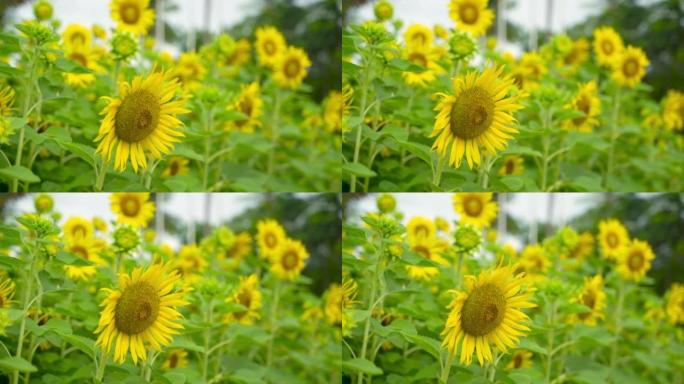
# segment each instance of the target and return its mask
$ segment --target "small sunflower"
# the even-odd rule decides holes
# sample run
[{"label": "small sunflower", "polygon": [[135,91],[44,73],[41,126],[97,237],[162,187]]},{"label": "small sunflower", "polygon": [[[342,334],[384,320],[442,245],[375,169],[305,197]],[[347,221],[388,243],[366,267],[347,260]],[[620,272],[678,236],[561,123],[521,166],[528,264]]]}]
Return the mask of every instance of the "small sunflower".
[{"label": "small sunflower", "polygon": [[644,77],[646,68],[649,64],[649,61],[644,52],[641,48],[630,46],[628,46],[614,59],[613,64],[612,79],[621,85],[632,88],[639,84],[642,78]]},{"label": "small sunflower", "polygon": [[646,242],[635,239],[633,238],[618,257],[618,262],[617,271],[622,278],[637,282],[640,281],[651,267],[651,262],[655,257],[650,245]]},{"label": "small sunflower", "polygon": [[598,97],[596,82],[593,80],[587,83],[581,84],[578,93],[569,106],[571,108],[584,113],[584,116],[564,121],[564,128],[569,129],[576,130],[580,132],[591,132],[595,126],[597,126],[599,122],[598,117],[600,115],[601,107],[600,99]]},{"label": "small sunflower", "polygon": [[[66,57],[71,60],[77,63],[84,68],[91,70],[93,72],[100,72],[104,69],[97,63],[94,53],[90,48],[83,46],[74,46],[66,51]],[[83,88],[91,84],[95,79],[95,75],[92,73],[86,73],[66,72],[64,74],[65,82],[69,85],[76,87]]]},{"label": "small sunflower", "polygon": [[182,247],[178,255],[177,265],[176,265],[182,276],[187,276],[191,274],[198,274],[204,271],[207,267],[208,263],[203,256],[200,248],[195,244],[189,244]]},{"label": "small sunflower", "polygon": [[0,284],[0,308],[6,309],[10,307],[12,303],[15,289],[15,283],[8,278],[0,278],[2,281]]},{"label": "small sunflower", "polygon": [[92,35],[89,29],[82,25],[77,23],[73,23],[68,25],[65,29],[62,34],[62,39],[67,49],[70,50],[75,48],[88,49],[91,47],[92,41]]},{"label": "small sunflower", "polygon": [[182,349],[174,349],[169,351],[161,367],[164,370],[168,370],[176,368],[182,368],[186,366],[188,362],[187,357],[188,354],[186,350]]},{"label": "small sunflower", "polygon": [[480,193],[474,192],[472,193],[456,193],[453,197],[454,209],[459,215],[459,223],[472,225],[477,228],[489,228],[492,221],[496,218],[498,207],[496,202],[492,201],[492,192],[484,192]]},{"label": "small sunflower", "polygon": [[200,82],[206,74],[207,70],[203,64],[200,56],[196,53],[190,52],[192,53],[182,53],[177,62],[172,75],[177,79],[187,88],[191,90],[197,88],[200,84]]},{"label": "small sunflower", "polygon": [[593,34],[594,38],[593,46],[598,62],[605,66],[611,66],[615,58],[618,57],[624,48],[622,39],[618,33],[611,27],[601,27],[594,30]]},{"label": "small sunflower", "polygon": [[515,155],[510,155],[505,157],[504,157],[502,166],[499,170],[498,174],[502,176],[511,175],[519,175],[523,173],[524,169],[524,160],[521,156]]},{"label": "small sunflower", "polygon": [[583,288],[571,302],[581,304],[588,308],[588,311],[575,314],[571,320],[572,322],[581,323],[592,326],[596,325],[598,320],[602,320],[604,317],[604,309],[606,305],[606,295],[603,289],[603,279],[601,275],[596,275],[593,277],[589,277],[585,278]]},{"label": "small sunflower", "polygon": [[340,284],[332,283],[324,295],[325,304],[324,305],[324,313],[326,318],[330,324],[337,325],[341,324],[343,320],[343,302],[345,299],[345,292],[343,287]]},{"label": "small sunflower", "polygon": [[251,45],[247,39],[244,38],[237,41],[234,49],[232,54],[226,57],[224,64],[228,66],[235,67],[240,67],[250,61],[250,57]]},{"label": "small sunflower", "polygon": [[267,67],[273,67],[284,52],[286,48],[286,41],[282,34],[275,27],[269,26],[258,28],[256,32],[256,40],[255,45],[259,59],[259,65]]},{"label": "small sunflower", "polygon": [[421,216],[414,216],[408,221],[407,226],[407,234],[409,242],[419,238],[425,238],[429,239],[434,238],[436,233],[436,229],[435,225],[433,221]]},{"label": "small sunflower", "polygon": [[97,273],[96,265],[103,265],[104,261],[99,256],[99,247],[93,238],[76,237],[69,241],[68,242],[65,248],[66,251],[78,256],[81,258],[90,262],[95,265],[68,265],[64,267],[64,269],[68,277],[75,280],[86,280]]},{"label": "small sunflower", "polygon": [[250,133],[254,131],[254,128],[261,125],[260,117],[263,115],[263,102],[260,96],[260,87],[258,82],[253,82],[253,83],[242,85],[240,94],[234,102],[226,108],[226,109],[237,111],[245,115],[245,117],[238,120],[230,121],[227,126],[229,130],[237,130],[243,132]]},{"label": "small sunflower", "polygon": [[403,71],[402,76],[406,84],[419,87],[424,88],[435,80],[437,75],[442,72],[442,68],[436,63],[434,55],[432,51],[429,47],[418,45],[416,45],[405,51],[404,55],[406,60],[411,62],[422,69],[419,71]]},{"label": "small sunflower", "polygon": [[309,254],[305,247],[300,241],[287,238],[278,247],[271,259],[271,272],[273,273],[279,278],[283,280],[294,280],[298,277],[305,266],[306,261],[309,257]]},{"label": "small sunflower", "polygon": [[512,265],[484,271],[477,276],[465,276],[465,292],[450,290],[457,295],[448,306],[450,310],[442,335],[442,347],[446,348],[451,356],[456,355],[460,343],[460,362],[466,365],[471,364],[474,351],[480,365],[494,360],[490,344],[494,344],[502,353],[516,345],[519,338],[527,333],[530,329],[523,324],[530,318],[520,310],[537,306],[530,301],[532,292],[526,282],[523,274],[515,274]]},{"label": "small sunflower", "polygon": [[287,47],[274,63],[274,80],[280,87],[294,89],[298,87],[307,75],[308,68],[311,67],[311,62],[305,51],[299,48],[293,47]]},{"label": "small sunflower", "polygon": [[[425,237],[417,237],[412,240],[409,245],[409,250],[427,259],[442,265],[448,265],[447,260],[442,257],[443,252],[449,247],[449,244],[442,240],[433,237],[429,238]],[[419,280],[429,280],[438,274],[439,270],[434,267],[430,267],[410,265],[407,269],[409,277]]]},{"label": "small sunflower", "polygon": [[[668,130],[681,130],[684,126],[684,93],[674,90],[669,90],[665,99],[664,98],[663,116],[663,120]],[[2,105],[2,98],[0,92],[0,105]]]},{"label": "small sunflower", "polygon": [[189,304],[183,298],[184,292],[171,293],[180,276],[174,272],[169,272],[166,265],[154,264],[146,269],[136,268],[131,275],[119,274],[117,290],[104,289],[108,296],[100,305],[104,307],[95,333],[99,334],[96,343],[108,354],[115,342],[114,360],[119,363],[123,363],[129,350],[134,364],[139,360],[147,360],[147,343],[152,349],[160,350],[162,345],[171,344],[172,336],[184,327],[177,321],[183,316],[175,308]]},{"label": "small sunflower", "polygon": [[525,350],[517,350],[512,354],[510,362],[506,365],[505,369],[510,370],[515,369],[528,368],[532,368],[532,352]]},{"label": "small sunflower", "polygon": [[413,24],[408,27],[404,33],[404,37],[405,43],[408,49],[412,50],[416,48],[422,48],[427,49],[431,48],[434,38],[431,30],[426,26],[422,24]]},{"label": "small sunflower", "polygon": [[503,66],[495,69],[489,68],[479,75],[475,71],[454,79],[454,95],[438,94],[442,99],[434,110],[438,111],[431,137],[437,137],[432,147],[441,156],[449,156],[449,164],[459,167],[464,156],[470,168],[481,163],[480,148],[484,147],[487,153],[495,154],[497,150],[503,149],[514,134],[518,132],[512,125],[516,121],[511,112],[523,108],[518,102],[518,96],[505,97],[514,82],[510,76],[503,75]]},{"label": "small sunflower", "polygon": [[136,76],[131,83],[123,82],[119,83],[120,93],[120,98],[104,97],[110,103],[101,113],[105,115],[100,126],[99,133],[95,140],[99,144],[96,151],[108,161],[114,154],[115,160],[115,168],[120,171],[124,171],[130,158],[134,171],[147,166],[146,151],[150,152],[153,158],[159,158],[163,154],[170,152],[174,143],[179,141],[185,135],[176,128],[183,124],[176,118],[176,114],[184,114],[190,111],[184,108],[185,99],[171,101],[180,86],[176,81],[167,81],[165,73],[154,72],[146,77]]},{"label": "small sunflower", "polygon": [[87,239],[92,238],[94,231],[93,224],[88,220],[78,216],[73,216],[66,221],[64,225],[64,235],[66,240],[70,241],[74,239]]},{"label": "small sunflower", "polygon": [[449,17],[456,23],[456,27],[462,31],[469,32],[476,36],[484,35],[493,22],[494,16],[494,12],[486,7],[489,0],[451,0],[449,4]]},{"label": "small sunflower", "polygon": [[117,24],[117,29],[139,35],[145,35],[150,27],[154,24],[155,14],[153,10],[148,8],[149,4],[149,0],[112,0],[110,3],[111,17]]},{"label": "small sunflower", "polygon": [[589,232],[583,232],[578,236],[578,240],[576,244],[568,253],[564,255],[565,258],[580,261],[584,260],[594,252],[594,239],[593,235]]},{"label": "small sunflower", "polygon": [[260,318],[260,310],[262,306],[262,295],[259,289],[259,280],[257,274],[253,274],[247,277],[241,277],[239,284],[234,294],[226,299],[226,303],[234,303],[242,305],[245,309],[240,311],[229,313],[225,319],[228,322],[235,322],[243,324],[252,324],[256,320]]},{"label": "small sunflower", "polygon": [[110,196],[111,208],[113,212],[117,215],[117,221],[124,224],[128,224],[134,227],[146,227],[148,222],[154,217],[155,208],[154,203],[149,200],[149,193],[139,193],[128,192],[124,193],[114,193]]},{"label": "small sunflower", "polygon": [[0,117],[5,116],[9,116],[12,112],[12,107],[14,103],[15,93],[14,89],[9,86],[4,86],[0,88]]},{"label": "small sunflower", "polygon": [[169,159],[168,164],[162,173],[162,176],[169,177],[179,175],[184,175],[188,174],[189,170],[188,163],[189,165],[189,160],[186,158],[178,156],[174,156]]},{"label": "small sunflower", "polygon": [[332,133],[339,133],[342,129],[342,124],[345,105],[343,95],[339,91],[333,90],[329,94],[324,103],[323,120],[328,131]]},{"label": "small sunflower", "polygon": [[573,41],[572,47],[570,51],[562,60],[562,65],[577,67],[583,63],[588,59],[589,53],[589,44],[588,40],[584,38],[581,38]]},{"label": "small sunflower", "polygon": [[525,247],[520,255],[521,259],[521,263],[525,271],[532,275],[542,275],[551,267],[551,262],[543,247],[539,244],[530,244]]},{"label": "small sunflower", "polygon": [[527,70],[529,79],[536,81],[541,80],[542,76],[548,72],[545,61],[538,52],[526,52],[521,57],[519,65]]},{"label": "small sunflower", "polygon": [[613,219],[604,220],[599,223],[599,233],[598,237],[603,256],[609,260],[616,260],[617,258],[628,244],[629,238],[626,228],[618,221]]},{"label": "small sunflower", "polygon": [[383,22],[388,20],[392,18],[394,12],[394,8],[390,2],[386,0],[381,0],[376,2],[373,8],[375,17],[378,21]]},{"label": "small sunflower", "polygon": [[258,222],[257,225],[257,241],[261,256],[267,258],[275,254],[277,250],[283,243],[286,238],[286,234],[284,229],[276,220],[270,219],[266,219]]},{"label": "small sunflower", "polygon": [[672,324],[684,324],[684,284],[674,283],[671,287],[667,295],[666,313],[667,313],[669,320]]},{"label": "small sunflower", "polygon": [[228,249],[227,249],[223,255],[224,258],[228,260],[232,260],[238,263],[245,257],[252,253],[252,236],[247,232],[241,232],[235,236],[234,244]]}]

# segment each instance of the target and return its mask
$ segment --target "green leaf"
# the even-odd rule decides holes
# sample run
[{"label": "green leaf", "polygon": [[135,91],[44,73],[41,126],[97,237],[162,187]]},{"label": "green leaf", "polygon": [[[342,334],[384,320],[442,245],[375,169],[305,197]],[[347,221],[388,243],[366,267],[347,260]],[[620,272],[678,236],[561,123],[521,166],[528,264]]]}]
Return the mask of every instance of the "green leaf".
[{"label": "green leaf", "polygon": [[356,372],[361,372],[365,374],[374,375],[380,375],[384,372],[372,362],[366,359],[358,358],[348,360],[342,362],[342,367]]},{"label": "green leaf", "polygon": [[95,341],[91,339],[82,336],[70,334],[61,335],[63,340],[72,345],[89,356],[89,357],[94,358],[95,354]]},{"label": "green leaf", "polygon": [[350,173],[362,177],[375,177],[376,173],[364,165],[359,163],[347,163],[342,166],[343,173],[344,172]]},{"label": "green leaf", "polygon": [[40,178],[27,168],[22,166],[11,166],[1,169],[0,170],[0,177],[3,177],[9,180],[15,179],[19,181],[25,182],[34,183],[40,182]]},{"label": "green leaf", "polygon": [[548,353],[547,349],[540,346],[540,345],[533,341],[528,338],[526,338],[521,340],[520,344],[520,348],[529,350],[543,355],[547,355]]},{"label": "green leaf", "polygon": [[510,176],[505,176],[500,179],[501,183],[502,183],[508,188],[513,191],[517,191],[524,187],[524,181],[521,177],[517,176],[513,176],[509,175]]},{"label": "green leaf", "polygon": [[409,142],[399,142],[400,146],[409,152],[421,159],[428,164],[432,162],[430,153],[430,148],[426,145]]},{"label": "green leaf", "polygon": [[93,264],[88,261],[78,256],[68,252],[62,251],[58,251],[55,257],[55,260],[62,263],[67,265],[80,266],[90,266]]},{"label": "green leaf", "polygon": [[441,358],[440,357],[440,343],[438,340],[423,336],[419,335],[414,335],[404,334],[405,338],[409,340],[437,359]]},{"label": "green leaf", "polygon": [[22,74],[20,70],[9,65],[5,63],[0,62],[0,74],[4,74],[10,77],[18,77]]},{"label": "green leaf", "polygon": [[175,372],[169,372],[162,375],[167,379],[173,384],[185,384],[187,379],[185,375],[186,374]]},{"label": "green leaf", "polygon": [[95,154],[95,150],[91,147],[82,144],[70,142],[60,142],[60,146],[76,155],[77,156],[87,162],[90,166],[94,166],[95,159],[94,158]]},{"label": "green leaf", "polygon": [[86,68],[75,62],[71,60],[63,58],[58,58],[55,62],[55,67],[59,70],[64,72],[81,74],[84,73],[92,73],[92,70]]},{"label": "green leaf", "polygon": [[11,269],[17,269],[21,267],[24,263],[23,261],[17,258],[12,257],[3,255],[0,255],[0,264],[10,268]]},{"label": "green leaf", "polygon": [[28,361],[20,357],[7,357],[0,360],[0,369],[8,371],[12,371],[17,370],[20,372],[36,372],[37,368]]}]

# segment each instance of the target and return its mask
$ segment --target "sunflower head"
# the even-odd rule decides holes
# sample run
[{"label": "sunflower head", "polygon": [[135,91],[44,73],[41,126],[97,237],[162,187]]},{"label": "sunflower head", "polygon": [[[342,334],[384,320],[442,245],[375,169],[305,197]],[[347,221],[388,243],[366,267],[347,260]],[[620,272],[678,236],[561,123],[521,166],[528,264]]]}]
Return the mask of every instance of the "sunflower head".
[{"label": "sunflower head", "polygon": [[128,192],[124,193],[113,193],[110,197],[112,212],[117,215],[117,221],[121,223],[130,225],[134,227],[146,227],[148,223],[153,216],[155,211],[155,207],[153,202],[149,201],[149,193],[137,193]]},{"label": "sunflower head", "polygon": [[188,168],[189,161],[188,159],[180,156],[175,156],[170,158],[166,167],[162,173],[162,175],[168,177],[185,175],[189,173],[189,166]]},{"label": "sunflower head", "polygon": [[112,232],[113,244],[120,252],[126,253],[136,248],[140,244],[141,240],[140,235],[138,230],[128,225],[120,225]]},{"label": "sunflower head", "polygon": [[260,118],[263,114],[263,101],[261,97],[261,90],[258,82],[254,82],[249,84],[242,84],[241,91],[236,100],[227,106],[227,109],[242,113],[246,117],[229,122],[227,126],[227,130],[237,130],[248,133],[254,132],[254,128],[262,124]]},{"label": "sunflower head", "polygon": [[256,35],[256,40],[255,45],[259,59],[259,65],[267,67],[273,67],[286,49],[286,41],[284,37],[277,28],[270,26],[257,28]]},{"label": "sunflower head", "polygon": [[376,18],[379,22],[383,22],[388,20],[392,18],[394,11],[392,4],[387,0],[381,0],[376,2],[373,8],[374,14]]},{"label": "sunflower head", "polygon": [[260,318],[259,310],[262,308],[262,295],[259,289],[259,280],[257,275],[253,274],[247,277],[241,276],[239,284],[233,295],[227,298],[225,302],[242,305],[244,309],[233,312],[227,315],[225,319],[228,322],[238,322],[242,324],[252,324],[255,320]]},{"label": "sunflower head", "polygon": [[271,219],[266,219],[258,222],[257,225],[257,242],[259,246],[260,254],[264,259],[274,255],[279,247],[282,245],[286,237],[285,229],[275,220]]},{"label": "sunflower head", "polygon": [[[663,121],[668,130],[679,130],[684,128],[684,93],[674,90],[669,90],[663,101]],[[0,106],[2,99],[0,96]]]},{"label": "sunflower head", "polygon": [[594,39],[593,46],[598,62],[605,66],[611,66],[615,58],[618,57],[624,48],[622,39],[618,33],[611,27],[603,26],[605,27],[600,27],[593,31],[593,35]]},{"label": "sunflower head", "polygon": [[459,215],[459,222],[472,225],[477,228],[486,228],[490,226],[492,221],[496,217],[498,208],[496,202],[492,201],[492,193],[488,192],[478,193],[458,193],[453,196],[454,208]]},{"label": "sunflower head", "polygon": [[516,350],[511,356],[510,362],[506,365],[506,369],[509,370],[515,369],[528,368],[532,367],[532,352],[525,350]]},{"label": "sunflower head", "polygon": [[435,225],[433,221],[421,216],[414,216],[408,221],[407,226],[407,234],[409,241],[419,238],[434,238],[436,234],[436,229]]},{"label": "sunflower head", "polygon": [[88,239],[92,237],[94,231],[92,223],[90,221],[78,216],[73,216],[66,221],[64,225],[64,235],[67,240],[76,239],[80,238],[83,239]]},{"label": "sunflower head", "polygon": [[651,267],[651,262],[655,257],[650,245],[646,242],[634,239],[629,242],[629,243],[618,256],[618,265],[617,270],[621,277],[625,279],[637,282],[640,281]]},{"label": "sunflower head", "polygon": [[276,250],[270,260],[271,264],[271,270],[280,280],[295,280],[304,268],[309,257],[309,254],[305,247],[300,241],[292,239],[285,238]]},{"label": "sunflower head", "polygon": [[404,33],[404,38],[406,46],[409,50],[412,50],[422,48],[429,49],[432,45],[434,38],[431,30],[426,26],[422,24],[413,24],[408,27]]},{"label": "sunflower head", "polygon": [[92,42],[92,35],[90,30],[84,26],[77,23],[73,23],[68,25],[65,29],[62,34],[62,38],[65,46],[69,49],[78,48],[83,48],[90,49]]},{"label": "sunflower head", "polygon": [[670,323],[675,324],[684,324],[684,284],[674,283],[670,288],[666,296],[667,297],[666,312]]},{"label": "sunflower head", "polygon": [[274,61],[274,73],[273,77],[276,84],[283,88],[295,89],[299,86],[307,75],[307,72],[312,63],[305,51],[300,48],[292,47],[287,47],[279,57]]},{"label": "sunflower head", "polygon": [[42,21],[48,20],[52,18],[53,14],[53,7],[51,3],[47,0],[40,0],[35,2],[33,6],[33,11],[35,16],[37,20]]},{"label": "sunflower head", "polygon": [[510,175],[519,175],[523,173],[524,169],[524,160],[521,156],[515,155],[509,155],[503,158],[503,163],[499,171],[499,175],[503,176]]},{"label": "sunflower head", "polygon": [[[448,261],[441,256],[448,247],[448,243],[442,239],[439,239],[435,237],[416,237],[409,241],[409,251],[417,254],[426,259],[442,265],[448,265]],[[430,267],[411,265],[407,267],[409,277],[419,280],[428,280],[439,274],[439,270],[434,267]]]},{"label": "sunflower head", "polygon": [[623,252],[629,241],[628,233],[625,227],[618,221],[614,219],[607,219],[609,220],[604,220],[599,223],[599,233],[598,237],[603,257],[609,260],[616,260],[619,255]]},{"label": "sunflower head", "polygon": [[104,261],[100,258],[98,254],[100,250],[97,242],[92,238],[76,237],[78,238],[73,238],[67,242],[65,250],[72,254],[77,256],[82,259],[87,261],[92,265],[68,265],[64,267],[64,269],[68,277],[75,280],[85,280],[95,275],[97,271],[96,266],[104,265]]},{"label": "sunflower head", "polygon": [[492,24],[494,17],[494,12],[486,7],[488,0],[451,0],[449,4],[449,16],[456,24],[456,28],[463,31],[472,33],[476,37],[485,34],[487,30]]},{"label": "sunflower head", "polygon": [[572,322],[581,323],[586,325],[595,326],[598,320],[604,319],[604,309],[606,305],[606,295],[603,289],[603,279],[601,275],[597,275],[595,276],[585,278],[583,287],[574,298],[572,302],[586,306],[587,310],[576,314],[571,320]]},{"label": "sunflower head", "polygon": [[111,51],[113,55],[116,60],[125,61],[132,57],[137,53],[138,49],[138,43],[134,36],[131,33],[122,31],[117,31],[112,38],[110,43],[112,48]]},{"label": "sunflower head", "polygon": [[34,204],[35,208],[38,213],[48,213],[52,211],[54,206],[54,201],[51,195],[45,193],[41,193],[36,195],[34,199]]},{"label": "sunflower head", "polygon": [[149,0],[111,0],[110,4],[111,16],[113,20],[117,23],[117,29],[138,35],[142,35],[146,34],[149,28],[154,24],[155,16],[154,10],[148,8],[149,4]]},{"label": "sunflower head", "polygon": [[188,363],[187,358],[188,352],[184,349],[174,349],[168,352],[167,356],[162,365],[162,369],[167,370],[186,367]]},{"label": "sunflower head", "polygon": [[378,195],[376,200],[376,204],[379,211],[383,213],[389,213],[394,211],[396,207],[396,199],[392,194],[386,193]]},{"label": "sunflower head", "polygon": [[641,80],[645,74],[646,67],[649,65],[649,61],[644,52],[641,48],[630,46],[625,47],[612,62],[613,66],[612,77],[618,84],[631,88],[635,87]]},{"label": "sunflower head", "polygon": [[404,54],[406,60],[414,64],[417,69],[407,70],[402,73],[402,76],[407,84],[424,88],[425,87],[436,79],[436,74],[442,72],[442,68],[435,63],[434,51],[428,46],[416,45],[408,47]]},{"label": "sunflower head", "polygon": [[564,128],[576,130],[580,132],[591,132],[594,126],[597,126],[599,122],[598,117],[600,114],[601,108],[600,99],[598,98],[598,94],[596,82],[594,80],[580,85],[578,93],[572,101],[569,107],[583,113],[585,115],[564,121]]}]

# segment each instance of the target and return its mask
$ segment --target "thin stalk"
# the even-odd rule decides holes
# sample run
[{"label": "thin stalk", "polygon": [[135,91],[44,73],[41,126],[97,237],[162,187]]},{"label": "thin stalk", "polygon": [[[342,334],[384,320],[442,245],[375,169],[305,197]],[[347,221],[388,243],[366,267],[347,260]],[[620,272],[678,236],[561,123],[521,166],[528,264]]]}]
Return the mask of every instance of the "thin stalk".
[{"label": "thin stalk", "polygon": [[208,178],[210,165],[211,151],[211,145],[212,147],[211,138],[211,132],[213,124],[213,107],[207,111],[204,111],[205,115],[204,118],[205,122],[204,127],[205,138],[204,149],[205,149],[203,165],[203,190],[208,190]]},{"label": "thin stalk", "polygon": [[450,370],[455,356],[450,353],[449,352],[449,356],[445,365],[442,370],[442,372],[439,380],[440,384],[446,384],[448,381]]},{"label": "thin stalk", "polygon": [[455,274],[455,285],[456,289],[460,288],[461,282],[461,270],[463,257],[463,253],[462,252],[458,252],[457,265],[456,263]]},{"label": "thin stalk", "polygon": [[604,181],[604,187],[608,187],[614,168],[615,143],[619,135],[617,128],[619,115],[619,111],[621,95],[621,88],[618,88],[614,96],[611,130],[610,133],[610,146],[609,150],[608,159]]},{"label": "thin stalk", "polygon": [[103,351],[101,351],[101,358],[98,364],[97,360],[95,360],[96,366],[96,370],[95,383],[102,383],[106,367],[107,361],[107,354]]},{"label": "thin stalk", "polygon": [[[21,320],[17,345],[15,356],[19,358],[21,357],[26,327],[26,320],[31,301],[31,297],[33,293],[33,284],[35,269],[34,255],[30,253],[31,261],[31,265],[29,274],[26,280],[27,284],[23,300],[23,315]],[[19,371],[14,369],[12,379],[12,384],[18,384],[19,380]]]},{"label": "thin stalk", "polygon": [[[362,94],[360,108],[360,112],[361,120],[358,127],[356,135],[353,159],[353,163],[357,163],[359,158],[360,153],[360,149],[362,134],[362,127],[364,123],[365,118],[366,108],[368,93],[368,83],[370,79],[370,71],[371,73],[370,65],[370,61],[366,64],[362,83]],[[350,192],[356,192],[356,175],[352,173],[350,181]]]},{"label": "thin stalk", "polygon": [[556,304],[555,297],[550,306],[551,307],[549,319],[549,329],[547,334],[548,340],[548,345],[547,349],[548,353],[546,362],[545,371],[546,382],[547,384],[551,383],[551,374],[553,359],[553,353],[555,337],[555,331],[556,309]]},{"label": "thin stalk", "polygon": [[[35,84],[36,61],[35,58],[36,53],[35,50],[32,54],[32,58],[29,64],[29,72],[30,70],[29,80],[26,87],[26,92],[22,116],[27,119],[31,111],[30,107],[32,99],[32,94]],[[26,127],[23,124],[20,130],[16,155],[15,160],[15,166],[21,166]],[[10,192],[17,193],[19,181],[13,178],[11,185]]]},{"label": "thin stalk", "polygon": [[270,317],[271,337],[269,340],[267,355],[267,366],[270,367],[273,362],[273,356],[274,342],[276,335],[277,328],[276,326],[277,312],[279,303],[280,289],[280,280],[276,280],[274,291],[274,295],[271,310]]},{"label": "thin stalk", "polygon": [[[371,286],[370,297],[368,308],[368,315],[365,322],[362,343],[362,349],[358,357],[365,360],[368,347],[368,343],[370,334],[370,321],[377,296],[377,292],[380,278],[379,276],[380,272],[381,257],[383,252],[382,239],[381,240],[379,251],[377,257]],[[362,384],[364,375],[363,372],[359,372],[357,379],[357,384]]]},{"label": "thin stalk", "polygon": [[[406,111],[411,111],[413,107],[414,99],[414,92],[411,92],[411,94],[409,98],[407,107]],[[402,148],[401,155],[401,159],[400,164],[403,166],[406,161],[406,149]],[[405,127],[406,129],[407,141],[410,141],[411,125],[411,124],[407,122]]]},{"label": "thin stalk", "polygon": [[[207,327],[204,332],[204,353],[202,362],[202,366],[203,382],[207,382],[208,372],[208,365],[210,353],[209,345],[211,338],[211,327]],[[210,300],[208,303],[207,313],[205,315],[205,323],[212,324],[213,320],[213,305],[210,298]]]},{"label": "thin stalk", "polygon": [[97,175],[97,178],[95,187],[95,191],[100,192],[98,191],[102,191],[109,163],[109,161],[104,160],[104,157],[102,160],[102,166]]},{"label": "thin stalk", "polygon": [[443,170],[446,157],[447,156],[443,156],[437,155],[438,156],[438,160],[436,169],[433,174],[433,185],[439,188],[440,186],[441,181],[441,177]]},{"label": "thin stalk", "polygon": [[548,180],[547,182],[549,164],[551,159],[549,154],[550,150],[550,135],[546,134],[549,127],[549,118],[550,112],[544,108],[542,111],[542,132],[543,130],[542,145],[543,149],[542,166],[541,190],[542,192],[546,191]]},{"label": "thin stalk", "polygon": [[268,170],[268,174],[269,176],[273,174],[275,166],[275,149],[277,145],[278,137],[278,127],[280,123],[279,118],[280,120],[281,98],[281,94],[280,90],[276,90],[275,99],[275,104],[273,113],[272,136],[272,147],[269,155]]},{"label": "thin stalk", "polygon": [[611,372],[616,368],[619,340],[622,327],[622,314],[624,302],[624,283],[620,280],[618,284],[618,299],[616,311],[615,316],[615,339],[612,346],[610,364]]}]

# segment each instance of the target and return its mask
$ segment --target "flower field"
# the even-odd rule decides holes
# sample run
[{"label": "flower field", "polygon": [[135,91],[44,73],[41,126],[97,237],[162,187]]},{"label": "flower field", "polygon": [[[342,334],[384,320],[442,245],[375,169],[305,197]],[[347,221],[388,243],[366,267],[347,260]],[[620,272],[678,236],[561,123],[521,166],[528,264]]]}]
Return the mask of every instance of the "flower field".
[{"label": "flower field", "polygon": [[[61,215],[61,207],[47,194],[31,195],[35,207],[25,212],[13,204],[0,227],[0,376],[7,383],[244,383],[312,383],[339,382],[340,333],[342,289],[336,276],[329,284],[316,271],[335,270],[335,266],[320,256],[329,244],[339,244],[339,232],[319,243],[303,242],[301,225],[290,219],[281,222],[274,216],[254,220],[244,213],[232,229],[227,225],[201,226],[195,241],[188,241],[186,236],[165,230],[163,238],[152,229],[157,206],[147,193],[116,193],[109,196],[112,221],[85,212],[81,215]],[[312,199],[320,207],[308,213],[325,223],[320,197]],[[262,209],[261,216],[279,211]],[[3,197],[2,211],[7,213],[6,197]],[[167,229],[178,228],[180,221],[175,221]],[[89,204],[88,197],[81,197],[84,204]],[[169,200],[157,194],[157,200]]]},{"label": "flower field", "polygon": [[[678,271],[672,270],[674,281],[662,278],[663,272],[679,264],[665,264],[670,248],[681,257],[681,242],[673,232],[660,237],[654,229],[660,220],[681,227],[682,195],[639,197],[623,194],[614,205],[603,205],[561,227],[541,226],[534,230],[510,216],[507,220],[510,231],[497,231],[504,208],[499,202],[511,200],[515,204],[540,204],[529,197],[505,196],[494,199],[491,193],[457,193],[447,199],[440,194],[402,196],[403,205],[391,194],[372,194],[367,200],[376,199],[377,209],[359,201],[344,224],[343,279],[345,290],[343,327],[343,374],[349,383],[676,383],[682,382],[684,343],[684,286],[676,280]],[[617,210],[630,216],[629,223],[605,214]],[[430,211],[425,215],[406,215],[402,209],[422,210]],[[633,212],[639,205],[651,210]],[[668,209],[674,209],[671,223],[668,219]],[[443,216],[458,217],[453,222]]]},{"label": "flower field", "polygon": [[239,36],[222,33],[207,39],[193,51],[179,44],[180,53],[174,56],[159,47],[149,31],[155,27],[155,13],[148,0],[116,0],[96,2],[93,7],[109,7],[111,19],[117,27],[108,30],[89,22],[63,24],[52,16],[55,10],[48,0],[39,0],[33,6],[35,17],[3,28],[0,38],[0,181],[6,191],[333,191],[340,190],[339,150],[342,102],[340,91],[332,90],[320,101],[312,95],[312,87],[306,82],[312,70],[321,65],[302,48],[288,41],[283,32],[273,25],[259,25]]},{"label": "flower field", "polygon": [[345,99],[343,190],[356,191],[676,191],[682,190],[681,178],[683,161],[684,97],[681,89],[671,89],[661,98],[644,79],[652,67],[643,47],[634,46],[610,25],[597,25],[591,33],[558,34],[541,41],[538,49],[528,50],[516,56],[497,45],[497,39],[486,34],[498,21],[492,3],[485,0],[455,0],[426,2],[427,7],[438,5],[451,17],[452,26],[428,25],[396,18],[391,0],[374,1],[374,19],[351,21],[343,31],[343,94]]}]

